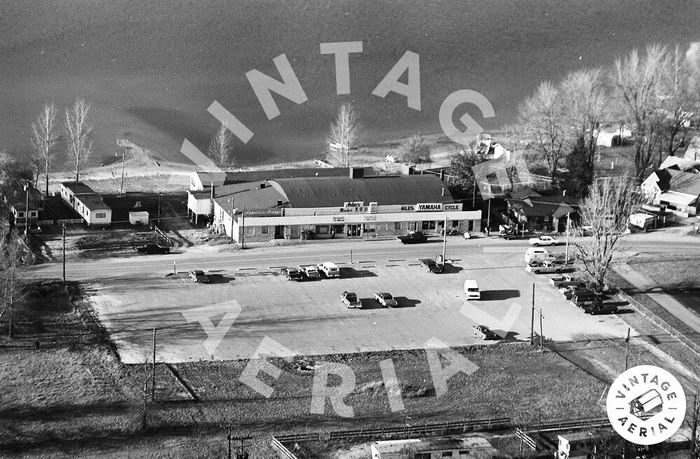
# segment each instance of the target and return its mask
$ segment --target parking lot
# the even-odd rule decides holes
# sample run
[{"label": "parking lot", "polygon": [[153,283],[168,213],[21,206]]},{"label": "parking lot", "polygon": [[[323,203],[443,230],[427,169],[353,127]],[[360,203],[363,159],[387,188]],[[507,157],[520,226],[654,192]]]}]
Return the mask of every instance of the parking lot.
[{"label": "parking lot", "polygon": [[[569,303],[548,282],[549,277],[525,272],[521,251],[484,247],[483,252],[454,260],[442,274],[427,273],[412,258],[376,262],[337,263],[341,268],[341,278],[296,282],[287,280],[275,266],[212,270],[212,284],[194,284],[183,271],[176,276],[153,274],[136,278],[116,278],[92,285],[92,298],[98,315],[112,336],[125,363],[143,362],[151,356],[152,329],[157,328],[158,360],[172,362],[214,359],[251,358],[264,341],[263,353],[275,348],[302,354],[318,354],[418,348],[434,338],[450,347],[485,343],[473,334],[472,325],[485,324],[507,340],[529,340],[530,334],[533,283],[535,287],[535,331],[539,332],[539,310],[542,314],[543,335],[554,340],[578,340],[625,336],[628,327],[615,315],[589,316]],[[476,279],[480,285],[482,300],[468,302],[464,300],[463,285],[465,279]],[[340,295],[345,290],[356,292],[363,302],[363,309],[348,309],[341,304]],[[374,292],[390,292],[399,301],[398,308],[383,309],[373,298]]]}]

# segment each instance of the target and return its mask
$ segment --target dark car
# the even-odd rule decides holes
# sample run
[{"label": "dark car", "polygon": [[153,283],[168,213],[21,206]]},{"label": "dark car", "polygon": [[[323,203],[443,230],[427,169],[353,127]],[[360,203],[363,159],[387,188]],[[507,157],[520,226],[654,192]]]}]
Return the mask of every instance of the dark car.
[{"label": "dark car", "polygon": [[344,291],[341,295],[341,302],[349,308],[362,308],[362,303],[355,292]]},{"label": "dark car", "polygon": [[191,279],[196,283],[209,283],[210,279],[208,275],[203,272],[205,271],[199,270],[192,270],[188,274],[190,278]]},{"label": "dark car", "polygon": [[399,236],[396,238],[404,244],[421,243],[428,241],[427,235],[422,232],[418,231],[411,231],[405,235]]},{"label": "dark car", "polygon": [[497,339],[498,335],[486,326],[482,325],[473,325],[474,334],[484,340],[488,340]]},{"label": "dark car", "polygon": [[417,259],[421,267],[423,267],[426,271],[434,273],[442,273],[444,270],[444,263],[441,254],[434,259],[430,258],[425,258]]},{"label": "dark car", "polygon": [[281,272],[287,279],[287,280],[294,281],[302,281],[304,278],[303,273],[297,269],[293,268],[283,268],[282,267]]},{"label": "dark car", "polygon": [[599,299],[595,300],[589,304],[582,306],[585,313],[593,315],[602,314],[612,314],[617,313],[618,309],[617,305],[611,304],[607,304]]},{"label": "dark car", "polygon": [[161,245],[157,243],[147,243],[143,245],[136,248],[139,253],[152,254],[166,254],[170,253],[170,247],[168,246]]}]

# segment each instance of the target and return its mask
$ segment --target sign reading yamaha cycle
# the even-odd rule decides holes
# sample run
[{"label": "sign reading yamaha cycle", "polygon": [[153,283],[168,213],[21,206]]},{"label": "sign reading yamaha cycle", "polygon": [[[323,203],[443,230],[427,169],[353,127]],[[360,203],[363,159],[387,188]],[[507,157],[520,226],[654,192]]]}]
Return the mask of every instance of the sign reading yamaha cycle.
[{"label": "sign reading yamaha cycle", "polygon": [[683,388],[676,378],[667,371],[656,366],[642,365],[630,369],[621,374],[612,384],[608,393],[606,406],[608,417],[613,427],[624,439],[639,445],[652,445],[665,441],[677,432],[684,420],[686,412],[686,399]]}]

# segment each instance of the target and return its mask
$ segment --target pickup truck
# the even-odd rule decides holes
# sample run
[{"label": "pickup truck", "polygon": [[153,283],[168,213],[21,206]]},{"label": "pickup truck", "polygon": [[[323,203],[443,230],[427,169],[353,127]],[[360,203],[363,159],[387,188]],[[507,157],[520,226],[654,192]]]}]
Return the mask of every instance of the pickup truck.
[{"label": "pickup truck", "polygon": [[357,296],[355,292],[344,291],[341,295],[341,302],[348,308],[362,308],[362,303]]},{"label": "pickup truck", "polygon": [[434,258],[421,258],[417,259],[421,267],[425,268],[428,272],[437,273],[443,273],[445,265],[442,255],[438,255]]},{"label": "pickup truck", "polygon": [[526,267],[526,271],[531,272],[537,274],[549,274],[556,273],[556,274],[573,271],[571,270],[575,269],[569,265],[562,263],[557,263],[556,261],[546,260],[542,263],[537,262],[535,263],[531,263]]},{"label": "pickup truck", "polygon": [[316,265],[299,265],[298,268],[308,279],[320,279],[320,273]]}]

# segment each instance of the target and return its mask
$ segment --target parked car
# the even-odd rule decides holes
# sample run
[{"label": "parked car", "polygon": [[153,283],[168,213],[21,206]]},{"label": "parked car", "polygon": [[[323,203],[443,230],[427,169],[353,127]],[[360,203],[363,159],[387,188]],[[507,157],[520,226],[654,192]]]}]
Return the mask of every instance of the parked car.
[{"label": "parked car", "polygon": [[311,279],[320,279],[320,273],[317,268],[316,265],[299,265],[298,268],[304,275],[306,278]]},{"label": "parked car", "polygon": [[425,268],[429,272],[436,273],[440,273],[444,271],[445,264],[442,255],[438,255],[434,258],[421,258],[417,259],[421,267]]},{"label": "parked car", "polygon": [[540,236],[538,237],[529,239],[529,244],[535,246],[554,246],[559,244],[559,241],[557,239],[550,236]]},{"label": "parked car", "polygon": [[336,278],[340,277],[340,270],[338,266],[334,263],[330,262],[325,262],[317,265],[318,270],[324,274],[328,278]]},{"label": "parked car", "polygon": [[482,325],[474,325],[473,328],[474,334],[484,340],[498,339],[498,335],[486,326]]},{"label": "parked car", "polygon": [[427,235],[422,232],[418,231],[409,231],[406,235],[398,236],[397,239],[401,241],[403,244],[422,243],[427,241]]},{"label": "parked car", "polygon": [[156,243],[147,243],[136,248],[139,253],[152,254],[166,254],[170,253],[170,247]]},{"label": "parked car", "polygon": [[595,300],[587,305],[582,306],[585,313],[593,315],[602,314],[612,314],[617,313],[618,309],[617,305],[611,304],[607,304],[600,300]]},{"label": "parked car", "polygon": [[362,303],[357,296],[355,292],[344,291],[341,295],[341,302],[347,306],[345,307],[352,308],[362,308]]},{"label": "parked car", "polygon": [[389,307],[394,307],[398,306],[398,303],[390,293],[382,292],[374,294],[374,299],[378,302],[383,306],[388,308]]},{"label": "parked car", "polygon": [[303,274],[300,270],[293,268],[286,268],[286,267],[281,269],[281,273],[285,276],[287,280],[294,281],[302,281],[304,278]]},{"label": "parked car", "polygon": [[209,283],[210,281],[209,276],[204,273],[204,271],[200,270],[193,270],[189,272],[189,278],[193,280],[196,283]]}]

